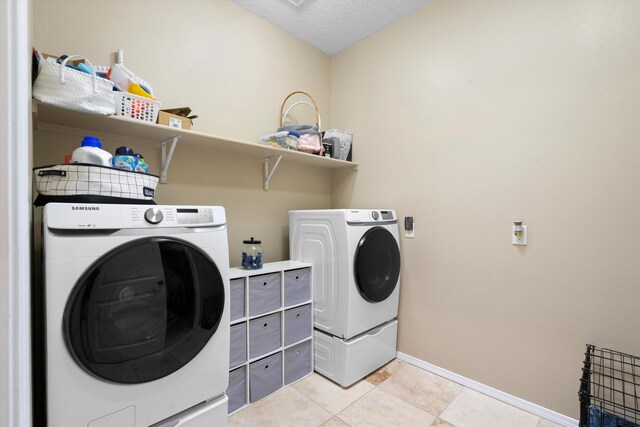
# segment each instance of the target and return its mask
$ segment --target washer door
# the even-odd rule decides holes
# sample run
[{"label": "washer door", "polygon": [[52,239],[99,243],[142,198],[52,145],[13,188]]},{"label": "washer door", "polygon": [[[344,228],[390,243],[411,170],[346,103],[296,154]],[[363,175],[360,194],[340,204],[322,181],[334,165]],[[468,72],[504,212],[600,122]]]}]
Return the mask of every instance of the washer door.
[{"label": "washer door", "polygon": [[171,374],[185,365],[201,351],[218,328],[224,308],[225,297],[223,280],[217,267],[210,257],[197,247],[178,239],[153,237],[133,241],[116,248],[92,264],[76,284],[67,302],[63,320],[63,331],[66,344],[77,363],[98,378],[117,383],[137,384],[155,380]]},{"label": "washer door", "polygon": [[354,264],[356,285],[363,298],[370,302],[380,302],[389,297],[397,285],[400,272],[400,253],[397,241],[389,231],[382,227],[374,227],[365,232],[358,244],[355,255]]}]

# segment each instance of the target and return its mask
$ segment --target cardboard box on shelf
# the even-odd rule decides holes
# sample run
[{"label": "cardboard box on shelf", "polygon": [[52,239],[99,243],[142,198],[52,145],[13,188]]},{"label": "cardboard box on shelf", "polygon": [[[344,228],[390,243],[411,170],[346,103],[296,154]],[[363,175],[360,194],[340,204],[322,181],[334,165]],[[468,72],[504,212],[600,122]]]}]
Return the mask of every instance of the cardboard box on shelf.
[{"label": "cardboard box on shelf", "polygon": [[190,130],[192,126],[192,122],[191,118],[187,117],[192,110],[188,107],[182,107],[180,108],[161,110],[158,115],[157,122],[159,124],[167,126],[181,129]]}]

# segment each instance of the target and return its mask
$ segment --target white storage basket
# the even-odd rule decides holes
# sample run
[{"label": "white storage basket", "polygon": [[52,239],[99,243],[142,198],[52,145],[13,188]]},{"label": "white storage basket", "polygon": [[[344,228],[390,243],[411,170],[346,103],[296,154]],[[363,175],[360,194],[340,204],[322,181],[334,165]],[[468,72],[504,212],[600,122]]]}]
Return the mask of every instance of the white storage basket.
[{"label": "white storage basket", "polygon": [[126,92],[113,91],[113,95],[115,103],[116,115],[122,116],[154,123],[156,123],[158,114],[161,108],[161,102]]},{"label": "white storage basket", "polygon": [[60,64],[50,58],[39,62],[39,72],[33,86],[32,96],[36,100],[68,109],[96,114],[109,115],[114,114],[114,101],[111,94],[114,86],[114,82],[98,77],[94,71],[92,75],[66,67],[68,61],[74,59],[83,59],[87,65],[92,66],[86,58],[78,55],[70,55]]},{"label": "white storage basket", "polygon": [[63,202],[67,200],[71,202],[102,202],[153,203],[156,187],[159,181],[159,176],[89,164],[76,163],[55,165],[34,168],[34,180],[36,189],[40,195],[40,202],[36,201],[37,206],[52,201]]}]

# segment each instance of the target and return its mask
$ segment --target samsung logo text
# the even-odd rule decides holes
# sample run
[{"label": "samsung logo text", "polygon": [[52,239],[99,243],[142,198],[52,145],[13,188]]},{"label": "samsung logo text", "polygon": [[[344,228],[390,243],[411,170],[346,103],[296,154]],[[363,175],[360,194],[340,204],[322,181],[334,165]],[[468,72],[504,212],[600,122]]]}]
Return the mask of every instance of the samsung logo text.
[{"label": "samsung logo text", "polygon": [[93,211],[97,211],[101,209],[99,207],[91,206],[73,206],[71,207],[73,211],[78,210]]}]

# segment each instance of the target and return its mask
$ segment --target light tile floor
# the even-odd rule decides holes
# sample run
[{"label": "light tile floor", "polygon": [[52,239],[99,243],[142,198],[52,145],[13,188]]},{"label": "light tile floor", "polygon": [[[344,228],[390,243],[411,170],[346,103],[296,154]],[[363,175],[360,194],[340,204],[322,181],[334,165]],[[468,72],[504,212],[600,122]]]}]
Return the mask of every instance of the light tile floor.
[{"label": "light tile floor", "polygon": [[349,388],[342,388],[316,373],[238,412],[229,418],[229,427],[247,426],[346,427],[432,426],[437,427],[560,427],[551,422],[396,359]]}]

